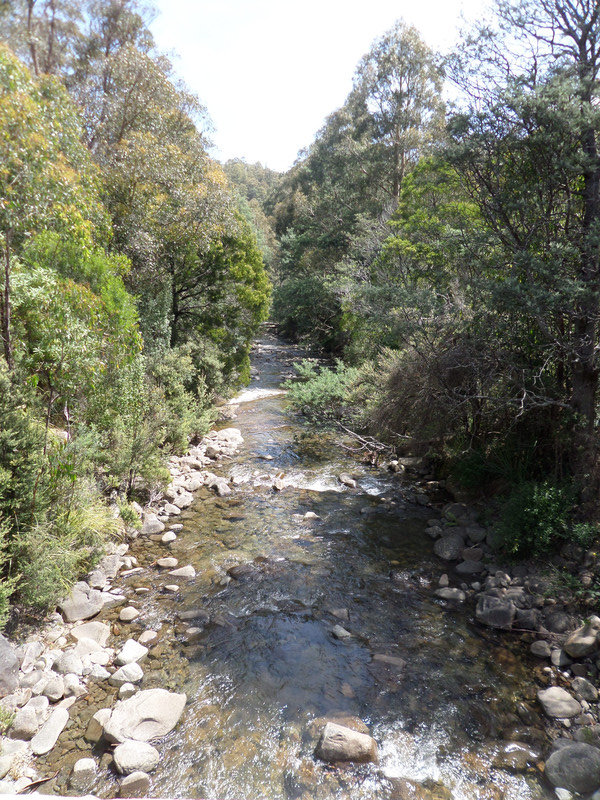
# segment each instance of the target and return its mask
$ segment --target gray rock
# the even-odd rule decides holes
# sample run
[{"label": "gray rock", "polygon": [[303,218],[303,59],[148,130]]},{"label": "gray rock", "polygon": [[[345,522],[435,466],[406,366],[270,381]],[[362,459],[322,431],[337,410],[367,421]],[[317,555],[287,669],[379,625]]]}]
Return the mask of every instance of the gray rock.
[{"label": "gray rock", "polygon": [[150,787],[150,778],[148,774],[138,771],[126,776],[121,783],[119,790],[119,797],[124,798],[138,798],[145,797],[149,791]]},{"label": "gray rock", "polygon": [[50,751],[54,746],[60,735],[64,729],[69,719],[69,713],[67,709],[58,707],[53,710],[49,718],[31,741],[31,748],[34,755],[42,755]]},{"label": "gray rock", "polygon": [[175,532],[171,531],[166,531],[161,538],[161,542],[164,544],[169,544],[173,542],[177,539],[177,536]]},{"label": "gray rock", "polygon": [[600,748],[600,724],[594,724],[589,726],[583,727],[575,731],[574,735],[575,741],[586,743],[598,748]]},{"label": "gray rock", "polygon": [[70,635],[77,641],[83,638],[93,640],[101,647],[105,647],[110,636],[110,627],[99,621],[91,621],[75,627],[71,630]]},{"label": "gray rock", "polygon": [[95,569],[88,574],[87,578],[87,582],[93,589],[97,589],[101,590],[105,588],[109,582],[107,575],[103,571],[99,569]]},{"label": "gray rock", "polygon": [[123,622],[130,622],[136,619],[140,614],[139,610],[131,606],[128,606],[121,610],[119,616],[119,620]]},{"label": "gray rock", "polygon": [[463,590],[453,587],[442,587],[435,590],[435,595],[445,600],[453,601],[458,602],[464,602],[466,598],[466,594]]},{"label": "gray rock", "polygon": [[16,650],[17,657],[19,658],[22,671],[26,672],[31,669],[42,654],[44,650],[44,647],[40,641],[32,641],[24,644]]},{"label": "gray rock", "polygon": [[16,756],[15,754],[9,754],[5,755],[0,755],[0,780],[4,779],[9,772],[12,766]]},{"label": "gray rock", "polygon": [[37,732],[40,726],[40,722],[38,716],[33,708],[25,706],[17,711],[10,730],[10,734],[12,738],[19,739],[27,741],[33,738]]},{"label": "gray rock", "polygon": [[377,744],[371,736],[358,732],[332,722],[327,722],[315,752],[316,757],[327,762],[349,761],[361,763],[377,761]]},{"label": "gray rock", "polygon": [[102,593],[96,589],[92,589],[86,582],[78,582],[75,585],[70,596],[61,602],[58,607],[67,622],[74,622],[95,616],[102,608],[104,604],[102,597]]},{"label": "gray rock", "polygon": [[192,565],[186,565],[186,566],[173,570],[171,570],[168,574],[175,577],[188,578],[194,578],[196,575],[196,571]]},{"label": "gray rock", "polygon": [[114,686],[120,686],[126,683],[137,683],[141,681],[143,677],[143,669],[135,662],[124,665],[110,676],[109,683]]},{"label": "gray rock", "polygon": [[165,735],[174,728],[183,713],[187,699],[185,694],[172,693],[160,688],[141,691],[127,700],[117,702],[111,716],[104,726],[104,734],[109,741],[119,743],[129,739],[134,739],[138,741],[152,741]]},{"label": "gray rock", "polygon": [[596,617],[592,617],[587,623],[576,630],[568,637],[564,644],[564,650],[573,658],[581,658],[594,653],[598,649],[597,636],[600,631],[600,620]]},{"label": "gray rock", "polygon": [[56,702],[64,697],[65,691],[65,680],[59,675],[55,675],[48,680],[42,694],[52,702]]},{"label": "gray rock", "polygon": [[119,699],[127,699],[132,696],[137,692],[137,688],[131,683],[125,683],[120,686],[118,694],[119,694]]},{"label": "gray rock", "polygon": [[581,705],[571,694],[561,687],[554,686],[547,689],[538,691],[538,699],[543,707],[547,715],[554,718],[563,719],[567,719],[576,716],[581,713]]},{"label": "gray rock", "polygon": [[148,654],[148,648],[132,639],[128,639],[115,658],[115,663],[119,665],[124,665],[140,661],[142,659]]},{"label": "gray rock", "polygon": [[193,503],[194,499],[193,495],[185,490],[180,492],[173,502],[179,509],[184,509],[188,507]]},{"label": "gray rock", "polygon": [[3,697],[15,691],[19,686],[19,680],[18,676],[19,670],[19,659],[15,649],[4,636],[0,633],[0,697]]},{"label": "gray rock", "polygon": [[149,535],[161,533],[165,530],[165,526],[154,513],[146,512],[143,517],[142,534],[147,536]]},{"label": "gray rock", "polygon": [[351,488],[356,488],[357,484],[355,480],[347,473],[343,473],[339,475],[339,479],[340,483],[345,486]]},{"label": "gray rock", "polygon": [[600,787],[600,750],[588,744],[582,743],[572,743],[554,752],[547,760],[545,766],[545,775],[552,785],[583,794],[591,793]]},{"label": "gray rock", "polygon": [[547,641],[543,640],[538,640],[531,643],[530,650],[532,654],[540,658],[550,658],[552,651],[550,645]]},{"label": "gray rock", "polygon": [[436,555],[444,560],[457,560],[461,558],[462,551],[464,548],[464,541],[462,535],[456,533],[452,533],[441,537],[435,542],[433,549]]},{"label": "gray rock", "polygon": [[141,645],[146,645],[154,643],[158,637],[158,633],[153,630],[146,630],[139,636],[138,641]]},{"label": "gray rock", "polygon": [[96,762],[91,758],[82,758],[75,762],[70,776],[69,783],[71,788],[79,792],[88,792],[91,788],[95,781],[97,772]]},{"label": "gray rock", "polygon": [[551,651],[551,663],[555,666],[561,668],[567,666],[571,663],[571,660],[564,650],[558,648]]},{"label": "gray rock", "polygon": [[584,677],[575,677],[571,684],[573,691],[583,699],[590,703],[598,702],[598,691],[594,685]]},{"label": "gray rock", "polygon": [[61,675],[70,674],[83,675],[83,664],[81,659],[73,650],[62,653],[61,655],[56,661],[53,666],[53,669]]},{"label": "gray rock", "polygon": [[485,571],[484,565],[479,561],[465,560],[457,565],[456,565],[455,569],[457,573],[467,575],[478,574]]},{"label": "gray rock", "polygon": [[164,507],[164,512],[170,516],[176,516],[181,514],[181,509],[172,503],[166,503]]},{"label": "gray rock", "polygon": [[157,749],[147,742],[132,740],[126,740],[115,748],[113,755],[115,766],[119,773],[126,775],[139,771],[148,773],[153,771],[157,766],[160,760],[160,755]]},{"label": "gray rock", "polygon": [[110,718],[112,712],[110,708],[105,708],[97,711],[90,720],[84,736],[85,740],[93,744],[97,743],[102,739],[104,731],[104,726]]},{"label": "gray rock", "polygon": [[490,627],[507,630],[511,630],[517,609],[513,603],[502,598],[485,595],[480,595],[476,607],[476,619],[483,624]]},{"label": "gray rock", "polygon": [[157,566],[164,569],[172,569],[178,566],[178,560],[173,557],[165,557],[159,558],[156,562]]}]

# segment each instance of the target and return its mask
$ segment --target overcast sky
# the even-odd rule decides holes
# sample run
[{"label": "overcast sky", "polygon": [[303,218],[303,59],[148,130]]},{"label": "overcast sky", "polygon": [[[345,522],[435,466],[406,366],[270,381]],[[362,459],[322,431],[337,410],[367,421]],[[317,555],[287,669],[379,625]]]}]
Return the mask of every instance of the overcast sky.
[{"label": "overcast sky", "polygon": [[374,40],[401,18],[417,27],[428,44],[437,49],[447,49],[455,41],[464,25],[461,14],[469,21],[482,15],[486,0],[310,0],[157,0],[160,12],[152,27],[159,48],[173,55],[176,70],[207,107],[215,128],[212,138],[216,146],[213,155],[222,160],[238,157],[280,170],[289,169],[300,149],[310,144],[326,116],[342,104],[350,89],[356,64]]}]

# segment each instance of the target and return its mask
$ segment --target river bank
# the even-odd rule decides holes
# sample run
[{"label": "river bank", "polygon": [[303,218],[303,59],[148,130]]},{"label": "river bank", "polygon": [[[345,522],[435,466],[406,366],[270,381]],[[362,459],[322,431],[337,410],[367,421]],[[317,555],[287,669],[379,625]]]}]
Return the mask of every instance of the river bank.
[{"label": "river bank", "polygon": [[[174,796],[301,798],[450,798],[472,800],[556,797],[540,775],[553,741],[568,743],[596,736],[597,704],[594,685],[596,636],[585,630],[575,637],[589,652],[569,655],[568,637],[580,621],[524,573],[491,562],[487,532],[471,509],[454,503],[436,504],[436,489],[416,461],[379,469],[354,462],[334,440],[316,453],[314,439],[288,414],[280,387],[298,353],[268,336],[254,352],[255,379],[223,426],[186,457],[171,464],[173,484],[160,502],[145,510],[142,532],[106,559],[44,630],[20,650],[19,688],[12,696],[20,727],[2,741],[7,792],[58,772],[43,790],[74,794]],[[377,743],[378,763],[334,765],[314,755],[327,722],[356,728]],[[148,691],[152,718],[163,723],[135,754],[113,746],[132,733],[110,722],[119,702],[129,720]],[[569,693],[569,710],[548,716],[537,692],[553,684]],[[31,759],[32,744],[49,713],[57,743]]]}]

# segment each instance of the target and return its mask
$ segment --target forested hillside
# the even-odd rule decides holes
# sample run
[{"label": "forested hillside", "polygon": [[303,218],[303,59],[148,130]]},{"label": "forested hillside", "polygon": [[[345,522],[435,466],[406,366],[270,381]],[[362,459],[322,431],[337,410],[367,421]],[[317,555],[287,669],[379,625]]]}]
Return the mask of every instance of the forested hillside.
[{"label": "forested hillside", "polygon": [[214,401],[249,379],[249,348],[257,328],[268,314],[270,286],[252,218],[230,189],[223,168],[207,155],[207,114],[197,99],[175,78],[169,59],[156,49],[148,26],[149,12],[136,0],[27,1],[0,5],[0,155],[0,245],[2,264],[0,391],[0,519],[2,563],[0,621],[6,618],[8,598],[49,606],[100,552],[103,537],[119,526],[119,519],[135,522],[129,500],[147,501],[168,475],[163,466],[169,453],[185,451],[189,441],[205,432],[213,418]]},{"label": "forested hillside", "polygon": [[[416,31],[400,22],[373,45],[357,67],[352,91],[266,202],[280,242],[279,280],[274,299],[275,316],[284,332],[340,359],[333,369],[303,368],[306,381],[291,391],[297,407],[313,417],[336,418],[403,451],[428,454],[449,487],[501,497],[503,547],[514,553],[537,552],[563,538],[585,541],[595,534],[595,526],[581,522],[597,517],[599,481],[597,418],[600,223],[599,90],[600,8],[596,2],[501,1],[494,22],[476,29],[452,56],[443,59],[429,50]],[[441,90],[445,80],[452,102],[444,109]]]}]

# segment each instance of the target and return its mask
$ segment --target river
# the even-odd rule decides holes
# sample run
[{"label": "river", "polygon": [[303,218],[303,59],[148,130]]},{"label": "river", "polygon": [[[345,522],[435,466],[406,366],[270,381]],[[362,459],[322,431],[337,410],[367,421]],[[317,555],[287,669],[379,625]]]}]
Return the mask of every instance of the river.
[{"label": "river", "polygon": [[[140,605],[145,624],[168,633],[168,640],[146,673],[143,686],[166,685],[185,690],[190,701],[179,728],[162,744],[163,762],[153,777],[153,796],[245,800],[325,800],[426,797],[460,800],[534,800],[551,796],[532,775],[516,775],[490,766],[506,729],[519,723],[515,710],[530,682],[530,669],[518,646],[483,632],[471,623],[472,610],[449,609],[432,595],[429,577],[441,575],[445,567],[434,555],[424,525],[436,512],[411,501],[411,490],[397,475],[359,463],[333,440],[319,453],[305,427],[288,409],[280,386],[300,353],[268,334],[258,342],[253,355],[254,380],[238,399],[236,425],[245,439],[239,456],[219,466],[238,483],[232,495],[220,498],[204,489],[180,521],[185,526],[170,549],[180,564],[193,564],[198,576],[171,597],[157,584]],[[363,719],[379,744],[379,764],[333,767],[314,761],[310,724],[315,718],[350,715]],[[394,778],[440,782],[431,795],[399,794]],[[357,479],[356,489],[342,486],[337,477],[345,471]],[[143,555],[143,544],[136,544],[139,561],[152,561],[161,546]],[[177,614],[198,608],[194,619],[178,623]],[[339,639],[332,632],[339,624],[352,635]],[[287,485],[279,493],[271,487],[276,475]],[[380,655],[404,660],[387,662]],[[312,511],[319,519],[304,519]]]}]

